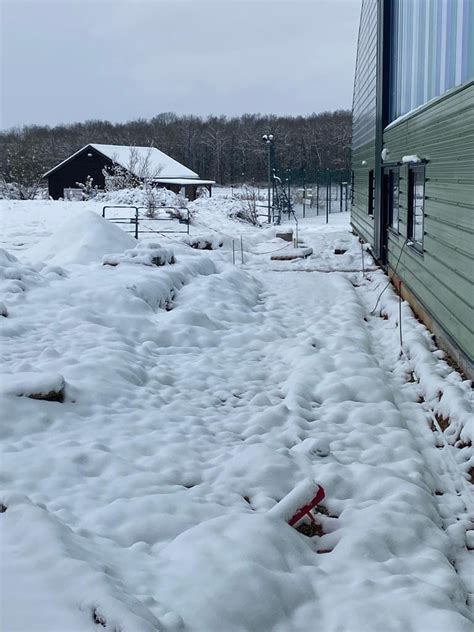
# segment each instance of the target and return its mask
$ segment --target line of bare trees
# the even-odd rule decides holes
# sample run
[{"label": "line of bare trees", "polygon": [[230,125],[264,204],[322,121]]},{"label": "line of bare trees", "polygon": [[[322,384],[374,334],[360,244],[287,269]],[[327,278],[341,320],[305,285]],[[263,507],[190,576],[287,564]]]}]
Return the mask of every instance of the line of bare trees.
[{"label": "line of bare trees", "polygon": [[173,113],[162,113],[150,119],[140,119],[124,123],[114,123],[96,120],[52,127],[34,125],[0,132],[0,176],[3,184],[16,183],[21,197],[27,197],[43,173],[88,143],[122,144],[140,146],[155,146],[192,169],[204,178],[214,179],[219,183],[260,182],[266,179],[266,148],[261,140],[262,134],[271,132],[274,136],[273,158],[276,168],[306,169],[312,171],[319,169],[348,169],[350,165],[351,112],[344,110],[295,117],[253,114],[245,114],[239,117],[211,116],[204,118],[193,116],[179,116]]}]

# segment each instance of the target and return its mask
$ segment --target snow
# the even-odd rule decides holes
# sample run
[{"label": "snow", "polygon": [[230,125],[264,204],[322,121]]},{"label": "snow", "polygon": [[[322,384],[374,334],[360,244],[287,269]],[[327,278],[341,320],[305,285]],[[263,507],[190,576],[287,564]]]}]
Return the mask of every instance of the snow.
[{"label": "snow", "polygon": [[116,225],[110,222],[91,211],[79,211],[76,215],[67,218],[50,238],[44,240],[28,251],[30,259],[36,261],[41,260],[56,264],[86,264],[99,260],[108,253],[118,249],[133,248],[136,243],[133,237],[125,233]]},{"label": "snow", "polygon": [[64,378],[60,375],[49,373],[38,373],[30,372],[22,373],[18,372],[10,375],[6,374],[0,374],[0,392],[8,395],[23,396],[37,396],[46,395],[52,392],[58,392],[63,390],[65,386]]},{"label": "snow", "polygon": [[419,156],[415,154],[416,155],[406,155],[402,156],[402,162],[403,164],[412,163],[418,163],[422,161],[420,157]]},{"label": "snow", "polygon": [[123,253],[105,255],[102,260],[103,265],[107,265],[114,266],[125,263],[153,266],[159,266],[176,263],[174,254],[171,250],[163,248],[159,243],[149,242],[139,243],[132,249],[127,250]]},{"label": "snow", "polygon": [[[194,172],[155,147],[132,147],[139,160],[147,162],[151,173],[156,172],[159,177],[166,178],[198,178],[199,176]],[[128,168],[130,164],[130,156],[131,148],[128,146],[96,144],[90,145],[97,150],[122,166]]]},{"label": "snow", "polygon": [[[148,147],[99,144],[92,143],[83,147],[65,160],[46,173],[43,177],[45,177],[50,173],[66,162],[73,156],[79,153],[88,147],[92,147],[116,163],[127,169],[134,166],[131,163],[132,150],[137,159],[137,168],[146,163],[152,175],[158,175],[163,178],[200,178],[197,174],[177,161],[155,147]],[[135,175],[141,175],[138,171]]]},{"label": "snow", "polygon": [[[195,202],[190,238],[214,237],[221,248],[198,251],[177,235],[152,233],[138,242],[101,216],[101,202],[11,202],[3,204],[0,261],[0,297],[7,315],[0,318],[2,342],[0,495],[1,629],[33,632],[113,630],[124,632],[298,632],[313,627],[330,632],[471,632],[474,588],[472,550],[474,508],[468,471],[474,465],[471,384],[453,369],[403,301],[401,349],[398,299],[389,287],[374,307],[387,279],[349,230],[347,213],[299,221],[299,239],[314,252],[305,260],[271,261],[271,254],[284,247],[275,234],[295,225],[253,227],[228,217],[241,202],[222,194]],[[323,513],[314,513],[323,535],[308,538],[285,523],[289,510],[318,485],[324,487]],[[21,395],[65,386],[63,401],[42,401]],[[153,253],[166,251],[176,259],[174,265],[149,266]],[[432,417],[450,420],[443,432],[437,429]],[[232,241],[238,256],[232,265]]]},{"label": "snow", "polygon": [[308,479],[300,483],[288,494],[281,500],[268,512],[270,516],[282,519],[285,523],[289,522],[296,512],[316,496],[320,490],[320,486],[315,481]]}]

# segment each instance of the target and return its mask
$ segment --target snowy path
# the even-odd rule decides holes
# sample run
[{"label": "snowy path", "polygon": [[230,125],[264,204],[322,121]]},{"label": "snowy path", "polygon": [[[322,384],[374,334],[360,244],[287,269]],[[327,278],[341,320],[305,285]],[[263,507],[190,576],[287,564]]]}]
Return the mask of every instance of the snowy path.
[{"label": "snowy path", "polygon": [[[246,271],[184,251],[177,264],[161,271],[159,288],[154,271],[93,266],[70,268],[65,276],[18,267],[28,291],[12,297],[4,329],[7,368],[13,372],[56,371],[66,378],[68,396],[64,404],[5,396],[1,479],[7,511],[2,515],[2,612],[8,612],[6,630],[55,632],[91,630],[218,632],[296,632],[317,629],[326,632],[471,632],[474,622],[468,606],[472,558],[465,547],[465,535],[473,516],[466,513],[461,470],[446,465],[427,422],[420,384],[410,382],[408,362],[400,361],[394,319],[369,315],[377,282],[354,283],[361,275],[294,271],[295,265],[268,272],[270,262],[250,261]],[[307,477],[313,477],[326,488],[325,513],[318,516],[325,535],[309,539],[264,513]],[[327,261],[336,241],[353,239],[343,232],[313,235],[319,258],[296,265],[309,268]],[[164,296],[170,311],[159,308]]]}]

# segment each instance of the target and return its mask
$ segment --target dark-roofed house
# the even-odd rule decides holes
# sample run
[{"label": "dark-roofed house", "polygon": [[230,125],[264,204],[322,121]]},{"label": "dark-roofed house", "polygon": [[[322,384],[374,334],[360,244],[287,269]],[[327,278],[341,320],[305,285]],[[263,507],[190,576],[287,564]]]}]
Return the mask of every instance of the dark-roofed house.
[{"label": "dark-roofed house", "polygon": [[105,182],[104,169],[111,169],[115,166],[119,166],[133,175],[139,180],[150,179],[157,187],[163,187],[178,193],[183,193],[189,200],[195,200],[198,187],[206,187],[211,195],[213,181],[200,179],[199,175],[156,148],[152,147],[135,147],[120,145],[88,144],[45,173],[44,177],[48,179],[49,196],[54,199],[64,198],[66,190],[79,190],[78,183],[85,183],[87,179],[92,178],[93,185],[100,189],[105,189]]}]

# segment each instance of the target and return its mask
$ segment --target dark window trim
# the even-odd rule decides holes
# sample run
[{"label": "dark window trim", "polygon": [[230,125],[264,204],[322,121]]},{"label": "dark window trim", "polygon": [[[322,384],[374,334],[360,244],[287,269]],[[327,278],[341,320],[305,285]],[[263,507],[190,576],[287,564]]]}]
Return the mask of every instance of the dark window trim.
[{"label": "dark window trim", "polygon": [[368,170],[368,203],[367,212],[369,216],[374,217],[375,197],[375,173],[374,169]]},{"label": "dark window trim", "polygon": [[[384,177],[388,174],[388,200],[386,200],[388,203],[387,216],[387,229],[396,236],[400,235],[400,181],[401,177],[400,172],[400,167],[398,163],[394,164],[386,165],[383,168]],[[394,177],[398,180],[397,185],[398,197],[397,201],[398,213],[396,226],[392,225],[393,217],[394,200],[392,196],[393,189]]]},{"label": "dark window trim", "polygon": [[[419,255],[423,256],[424,252],[424,237],[425,233],[424,226],[426,214],[425,212],[426,190],[426,162],[420,163],[407,163],[408,180],[407,195],[408,200],[407,211],[407,232],[408,246]],[[421,173],[423,177],[423,209],[422,218],[423,218],[421,242],[414,239],[414,204],[415,200],[414,193],[414,175],[417,173]]]}]

